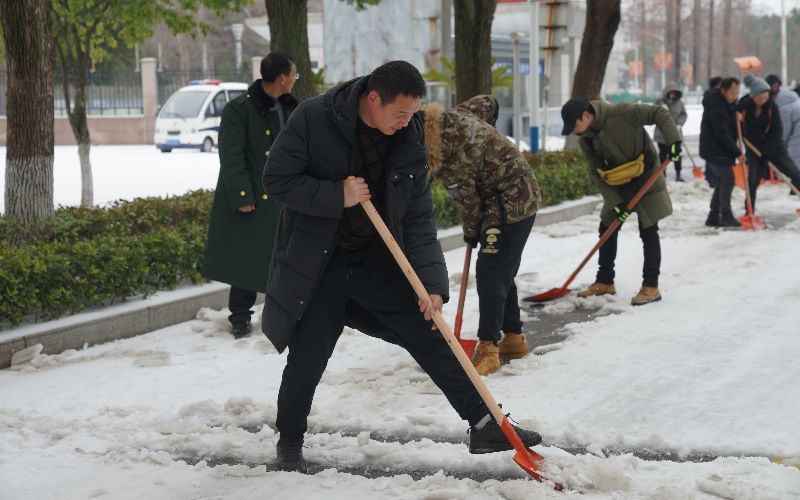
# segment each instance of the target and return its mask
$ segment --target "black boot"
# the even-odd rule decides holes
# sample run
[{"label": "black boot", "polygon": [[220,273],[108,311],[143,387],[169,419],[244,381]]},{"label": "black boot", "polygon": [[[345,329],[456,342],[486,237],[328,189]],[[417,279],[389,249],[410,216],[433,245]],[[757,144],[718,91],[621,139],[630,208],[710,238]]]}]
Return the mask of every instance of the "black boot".
[{"label": "black boot", "polygon": [[719,227],[741,227],[740,222],[730,213],[725,213],[720,216],[719,223]]},{"label": "black boot", "polygon": [[680,172],[676,172],[676,182],[685,182],[682,178]]},{"label": "black boot", "polygon": [[232,333],[235,339],[240,339],[251,336],[251,322],[246,320],[233,324],[232,329]]},{"label": "black boot", "polygon": [[719,227],[720,223],[720,218],[718,214],[710,213],[709,214],[705,223],[706,226],[713,227]]},{"label": "black boot", "polygon": [[279,469],[283,471],[294,472],[298,472],[303,474],[307,474],[307,466],[303,456],[303,438],[298,439],[280,439],[277,444],[277,456]]},{"label": "black boot", "polygon": [[[469,428],[470,439],[469,452],[472,454],[481,454],[499,452],[511,450],[514,448],[503,433],[500,427],[494,419],[490,417],[489,421],[480,430],[473,427]],[[526,447],[536,446],[542,442],[541,436],[536,432],[524,430],[512,424],[512,426]]]}]

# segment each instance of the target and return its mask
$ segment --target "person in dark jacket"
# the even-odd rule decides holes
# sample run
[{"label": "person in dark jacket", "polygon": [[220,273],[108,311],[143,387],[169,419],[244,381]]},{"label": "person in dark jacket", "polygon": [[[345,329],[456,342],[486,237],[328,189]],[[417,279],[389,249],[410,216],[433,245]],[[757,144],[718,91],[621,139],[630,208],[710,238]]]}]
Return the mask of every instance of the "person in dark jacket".
[{"label": "person in dark jacket", "polygon": [[285,53],[272,52],[261,61],[261,79],[255,81],[246,93],[233,99],[223,108],[219,133],[220,174],[213,201],[207,240],[201,274],[208,279],[230,284],[229,307],[233,336],[238,339],[251,334],[251,309],[256,302],[257,292],[266,290],[269,261],[273,246],[280,208],[279,204],[266,195],[261,184],[264,163],[272,145],[297,103],[290,93],[296,78],[296,69],[293,59]]},{"label": "person in dark jacket", "polygon": [[[705,178],[711,188],[715,188],[716,184],[716,178],[713,171],[710,166],[706,163],[704,170]],[[723,77],[719,76],[714,76],[709,81],[709,88],[704,94],[704,98],[711,92],[718,90]]]},{"label": "person in dark jacket", "polygon": [[[288,346],[289,351],[278,396],[277,427],[280,434],[277,450],[280,469],[307,472],[301,449],[314,393],[341,333],[347,322],[359,322],[365,315],[383,326],[400,346],[406,349],[439,387],[462,418],[470,423],[470,453],[485,453],[512,449],[444,338],[435,329],[430,317],[448,300],[449,282],[443,253],[437,237],[428,170],[423,121],[418,112],[427,87],[418,70],[405,61],[392,61],[376,69],[371,75],[351,80],[299,105],[273,147],[262,176],[265,192],[282,204],[266,295],[263,331],[280,353]],[[367,199],[373,203],[430,294],[431,302],[419,299],[359,203]],[[520,429],[520,437],[528,447],[542,441],[537,433]]]},{"label": "person in dark jacket", "polygon": [[743,136],[749,140],[761,153],[761,158],[747,145],[748,180],[752,205],[755,211],[757,189],[761,179],[769,177],[769,168],[766,161],[771,161],[775,167],[788,177],[795,186],[800,185],[800,171],[790,156],[783,138],[783,123],[779,108],[770,95],[770,85],[764,80],[756,78],[750,86],[750,98],[739,105],[743,123],[742,130]]},{"label": "person in dark jacket", "polygon": [[740,226],[739,221],[733,216],[731,206],[731,197],[735,182],[733,167],[737,158],[743,156],[737,144],[737,138],[735,110],[733,105],[738,97],[740,85],[738,79],[731,77],[722,80],[719,90],[709,90],[704,96],[703,102],[704,110],[701,123],[700,144],[700,155],[715,174],[716,182],[710,205],[710,212],[705,223],[708,226],[717,227],[721,226],[736,227]]}]

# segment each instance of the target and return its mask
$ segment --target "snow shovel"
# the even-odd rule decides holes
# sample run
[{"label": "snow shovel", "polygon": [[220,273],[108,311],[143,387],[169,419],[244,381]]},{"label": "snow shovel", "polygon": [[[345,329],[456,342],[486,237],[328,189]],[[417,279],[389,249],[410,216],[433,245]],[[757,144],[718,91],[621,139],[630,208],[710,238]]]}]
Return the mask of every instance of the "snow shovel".
[{"label": "snow shovel", "polygon": [[478,340],[462,339],[460,335],[463,318],[463,313],[465,298],[468,282],[468,278],[471,261],[472,246],[467,243],[466,248],[465,261],[463,269],[461,285],[457,310],[454,327],[454,335],[457,340],[468,357],[472,359]]},{"label": "snow shovel", "polygon": [[[523,299],[526,302],[548,302],[565,296],[572,291],[566,287],[572,282],[588,261],[601,246],[606,242],[621,223],[619,219],[615,219],[602,236],[598,242],[580,264],[578,267],[567,280],[561,288],[554,288],[544,293]],[[658,178],[665,170],[671,161],[668,157],[642,187],[627,205],[627,210],[631,212],[647,191]]]},{"label": "snow shovel", "polygon": [[[797,187],[793,185],[789,178],[779,170],[777,168],[771,161],[767,161],[767,164],[771,170],[781,178],[800,199],[800,191]],[[758,156],[761,157],[761,152],[755,147],[752,144],[748,139],[744,138],[744,141],[749,148]],[[799,216],[800,214],[800,209],[796,209]]]},{"label": "snow shovel", "polygon": [[[545,458],[530,449],[526,448],[479,375],[441,314],[438,310],[433,315],[433,320],[442,334],[463,368],[485,403],[504,434],[516,451],[513,460],[526,472],[538,481],[543,482],[547,480],[536,463],[541,461]],[[360,204],[374,225],[401,268],[418,296],[430,303],[431,298],[413,268],[369,199]],[[554,483],[554,488],[560,492],[563,488],[562,484]]]},{"label": "snow shovel", "polygon": [[[749,175],[747,163],[743,155],[740,159],[744,179],[746,198],[746,215],[739,217],[740,224],[744,230],[762,230],[767,228],[762,216],[753,215],[753,211],[749,186]],[[737,112],[737,132],[740,151],[743,147],[743,138],[741,130],[741,114]]]},{"label": "snow shovel", "polygon": [[705,176],[703,170],[698,167],[689,149],[689,148],[681,134],[681,141],[686,147],[685,151],[688,155],[693,165],[693,170],[692,172],[694,177],[699,180],[705,180]]}]

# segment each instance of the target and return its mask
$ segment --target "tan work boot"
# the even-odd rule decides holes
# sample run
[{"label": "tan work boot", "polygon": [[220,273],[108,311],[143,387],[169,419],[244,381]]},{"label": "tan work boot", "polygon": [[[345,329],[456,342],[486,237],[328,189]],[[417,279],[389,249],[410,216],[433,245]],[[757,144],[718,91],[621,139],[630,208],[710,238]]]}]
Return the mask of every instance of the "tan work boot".
[{"label": "tan work boot", "polygon": [[511,333],[506,333],[504,337],[498,344],[499,354],[499,359],[519,359],[529,354],[529,347],[525,336],[521,334]]},{"label": "tan work boot", "polygon": [[577,296],[583,298],[594,296],[599,296],[608,294],[612,295],[616,294],[615,286],[612,284],[606,284],[594,282],[587,290],[578,293]]},{"label": "tan work boot", "polygon": [[485,341],[481,340],[476,347],[475,354],[472,363],[479,375],[484,376],[488,375],[497,371],[500,369],[499,348],[491,341]]},{"label": "tan work boot", "polygon": [[642,286],[639,292],[636,296],[632,298],[631,303],[633,306],[642,305],[661,300],[661,296],[659,291],[657,287]]}]

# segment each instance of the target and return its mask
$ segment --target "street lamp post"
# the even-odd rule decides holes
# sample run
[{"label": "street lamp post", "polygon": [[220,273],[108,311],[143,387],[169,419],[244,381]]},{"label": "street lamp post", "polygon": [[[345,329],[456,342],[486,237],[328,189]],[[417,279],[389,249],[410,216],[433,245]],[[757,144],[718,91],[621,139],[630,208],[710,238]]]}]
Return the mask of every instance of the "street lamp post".
[{"label": "street lamp post", "polygon": [[512,42],[513,50],[513,133],[516,143],[518,149],[520,149],[522,131],[522,127],[520,122],[521,118],[520,101],[521,97],[520,92],[520,41],[525,38],[525,33],[513,32],[509,35]]},{"label": "street lamp post", "polygon": [[531,153],[539,152],[540,116],[539,118],[540,107],[539,96],[540,98],[539,83],[539,4],[537,0],[530,0],[531,9],[529,56],[529,69],[530,84],[528,97],[530,114],[529,127],[530,149]]},{"label": "street lamp post", "polygon": [[241,68],[242,58],[242,45],[241,43],[244,30],[244,24],[233,24],[231,27],[236,44],[236,67],[237,71]]}]

